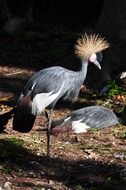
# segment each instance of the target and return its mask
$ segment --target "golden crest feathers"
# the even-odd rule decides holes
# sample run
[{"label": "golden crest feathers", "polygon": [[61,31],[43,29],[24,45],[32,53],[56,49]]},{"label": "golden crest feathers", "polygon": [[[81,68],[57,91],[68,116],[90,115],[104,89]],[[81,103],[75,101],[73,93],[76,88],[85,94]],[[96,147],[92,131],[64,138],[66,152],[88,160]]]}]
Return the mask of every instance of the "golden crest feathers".
[{"label": "golden crest feathers", "polygon": [[93,53],[97,53],[102,51],[103,50],[107,49],[109,47],[109,43],[105,39],[101,37],[97,34],[89,34],[89,36],[86,32],[83,36],[78,39],[76,44],[75,45],[75,53],[80,59],[85,60],[89,59],[89,58]]}]

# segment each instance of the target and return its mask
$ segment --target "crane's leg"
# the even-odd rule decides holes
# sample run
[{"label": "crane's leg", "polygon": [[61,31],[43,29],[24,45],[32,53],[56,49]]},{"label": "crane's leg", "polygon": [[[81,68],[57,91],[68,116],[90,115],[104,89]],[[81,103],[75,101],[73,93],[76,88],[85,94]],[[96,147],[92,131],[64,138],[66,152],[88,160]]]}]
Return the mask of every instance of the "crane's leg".
[{"label": "crane's leg", "polygon": [[47,135],[47,155],[49,158],[50,154],[50,132],[52,120],[53,108],[52,110],[51,108],[50,113],[48,117],[48,122]]}]

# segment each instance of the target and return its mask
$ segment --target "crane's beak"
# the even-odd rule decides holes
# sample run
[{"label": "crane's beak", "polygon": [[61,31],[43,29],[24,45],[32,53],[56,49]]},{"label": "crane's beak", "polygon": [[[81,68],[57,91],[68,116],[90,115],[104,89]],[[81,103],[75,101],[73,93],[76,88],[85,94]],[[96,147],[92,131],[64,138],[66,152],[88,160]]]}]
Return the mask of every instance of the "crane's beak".
[{"label": "crane's beak", "polygon": [[101,66],[99,62],[96,60],[93,62],[101,71]]}]

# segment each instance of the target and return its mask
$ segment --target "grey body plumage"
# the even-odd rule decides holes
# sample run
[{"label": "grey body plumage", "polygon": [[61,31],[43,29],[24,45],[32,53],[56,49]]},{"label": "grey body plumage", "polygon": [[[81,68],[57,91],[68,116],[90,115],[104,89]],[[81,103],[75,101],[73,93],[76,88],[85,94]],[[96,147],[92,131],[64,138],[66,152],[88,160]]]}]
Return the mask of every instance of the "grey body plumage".
[{"label": "grey body plumage", "polygon": [[49,107],[54,107],[58,99],[60,99],[60,97],[63,97],[65,99],[70,99],[72,100],[73,98],[78,96],[80,89],[80,88],[86,77],[86,72],[84,76],[84,73],[87,68],[87,63],[83,63],[82,68],[80,71],[76,72],[66,69],[62,67],[56,66],[57,67],[52,67],[45,69],[41,70],[37,73],[29,80],[24,89],[23,94],[24,96],[27,95],[30,90],[31,90],[31,94],[32,100],[35,96],[35,95],[44,92],[42,93],[47,93],[53,91],[52,93],[54,94],[59,91],[59,90],[63,84],[63,86],[62,91],[55,101],[53,101],[51,106]]}]

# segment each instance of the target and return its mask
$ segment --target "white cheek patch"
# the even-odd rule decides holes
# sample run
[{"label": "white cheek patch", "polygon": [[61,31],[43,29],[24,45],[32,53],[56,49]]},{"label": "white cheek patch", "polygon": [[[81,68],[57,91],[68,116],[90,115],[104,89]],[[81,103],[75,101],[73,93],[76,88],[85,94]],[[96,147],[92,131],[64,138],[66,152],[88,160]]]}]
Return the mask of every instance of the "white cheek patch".
[{"label": "white cheek patch", "polygon": [[83,133],[87,132],[87,131],[90,127],[85,124],[86,123],[81,123],[82,120],[77,120],[79,121],[73,121],[72,124],[72,129],[74,132],[75,133]]},{"label": "white cheek patch", "polygon": [[48,93],[40,93],[36,95],[33,99],[32,106],[32,114],[35,115],[42,113],[45,109],[45,108],[51,104],[59,95],[64,85],[64,82],[63,84],[58,92],[54,94],[53,93],[54,90]]},{"label": "white cheek patch", "polygon": [[94,62],[96,61],[96,57],[97,58],[95,53],[91,55],[89,59],[89,61],[93,63]]}]

